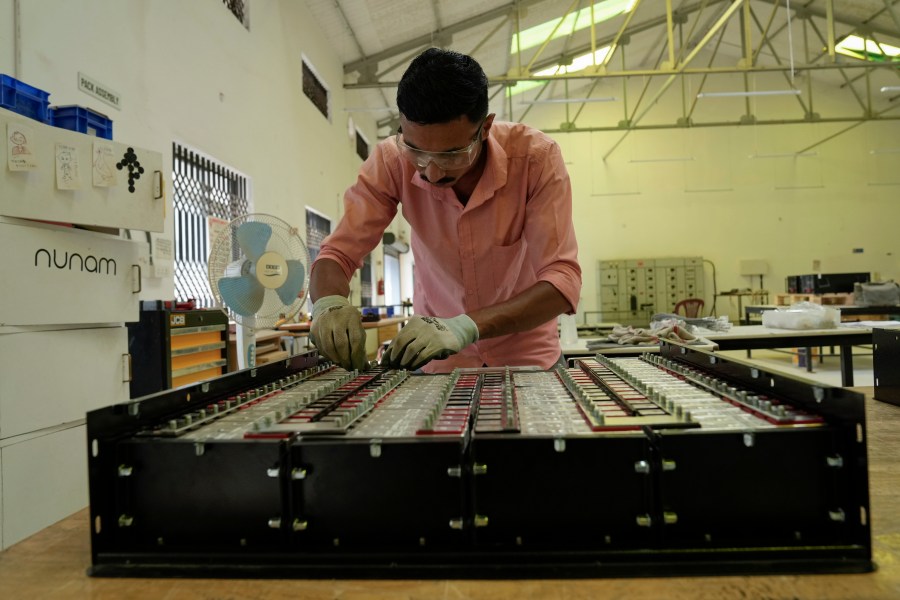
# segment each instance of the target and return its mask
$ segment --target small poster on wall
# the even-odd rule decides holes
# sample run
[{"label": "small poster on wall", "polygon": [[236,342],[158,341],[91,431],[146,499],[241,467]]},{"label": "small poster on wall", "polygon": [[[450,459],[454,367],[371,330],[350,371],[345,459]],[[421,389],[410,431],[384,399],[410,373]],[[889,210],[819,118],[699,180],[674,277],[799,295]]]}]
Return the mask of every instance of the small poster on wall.
[{"label": "small poster on wall", "polygon": [[116,168],[115,166],[116,160],[113,154],[113,148],[111,144],[103,142],[94,142],[92,153],[92,175],[93,185],[97,187],[109,187],[117,185]]},{"label": "small poster on wall", "polygon": [[81,182],[79,165],[77,148],[64,144],[56,144],[56,176],[57,188],[61,190],[74,190],[81,188]]},{"label": "small poster on wall", "polygon": [[20,123],[10,121],[7,125],[7,143],[8,149],[7,154],[8,160],[7,162],[9,171],[22,171],[35,170],[37,167],[36,157],[34,149],[34,137],[32,128]]}]

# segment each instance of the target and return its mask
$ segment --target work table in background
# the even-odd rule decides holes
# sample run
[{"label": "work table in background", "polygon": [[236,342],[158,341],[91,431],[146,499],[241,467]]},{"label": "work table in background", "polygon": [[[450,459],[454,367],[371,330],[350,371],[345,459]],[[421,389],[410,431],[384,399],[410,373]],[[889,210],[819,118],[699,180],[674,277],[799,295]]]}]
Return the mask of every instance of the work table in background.
[{"label": "work table in background", "polygon": [[[705,333],[701,336],[718,346],[718,350],[747,350],[785,348],[799,348],[832,347],[840,348],[842,383],[844,387],[853,386],[852,346],[872,344],[872,329],[868,327],[843,327],[832,329],[792,330],[771,328],[760,325],[734,326],[727,331]],[[587,343],[593,338],[580,338],[575,344],[563,346],[563,355],[567,358],[592,355],[596,353],[615,354],[637,354],[643,352],[658,352],[658,344],[643,346],[613,345],[595,349],[588,349]]]}]

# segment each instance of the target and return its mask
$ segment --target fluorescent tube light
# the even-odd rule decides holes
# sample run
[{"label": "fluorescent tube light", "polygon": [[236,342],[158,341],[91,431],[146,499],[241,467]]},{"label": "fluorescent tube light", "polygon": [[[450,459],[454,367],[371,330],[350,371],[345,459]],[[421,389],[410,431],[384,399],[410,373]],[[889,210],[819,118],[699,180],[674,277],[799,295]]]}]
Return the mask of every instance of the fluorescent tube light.
[{"label": "fluorescent tube light", "polygon": [[541,99],[521,102],[521,104],[563,104],[576,103],[599,102],[608,102],[615,101],[617,97],[598,97],[594,98],[569,98],[547,99]]},{"label": "fluorescent tube light", "polygon": [[879,88],[882,93],[896,92],[900,92],[900,86],[886,86]]},{"label": "fluorescent tube light", "polygon": [[787,90],[773,90],[751,91],[710,92],[702,92],[697,94],[697,98],[731,97],[765,96],[788,95],[801,95],[801,90],[789,89]]}]

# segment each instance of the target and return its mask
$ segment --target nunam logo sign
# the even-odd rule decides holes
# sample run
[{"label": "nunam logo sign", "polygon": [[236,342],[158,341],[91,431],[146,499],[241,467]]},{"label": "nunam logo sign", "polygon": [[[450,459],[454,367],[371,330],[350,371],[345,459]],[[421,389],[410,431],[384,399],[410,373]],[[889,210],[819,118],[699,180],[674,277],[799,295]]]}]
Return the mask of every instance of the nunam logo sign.
[{"label": "nunam logo sign", "polygon": [[34,267],[39,268],[46,268],[104,275],[116,276],[117,272],[117,264],[115,259],[95,256],[88,254],[83,255],[79,253],[54,249],[39,248],[34,254]]}]

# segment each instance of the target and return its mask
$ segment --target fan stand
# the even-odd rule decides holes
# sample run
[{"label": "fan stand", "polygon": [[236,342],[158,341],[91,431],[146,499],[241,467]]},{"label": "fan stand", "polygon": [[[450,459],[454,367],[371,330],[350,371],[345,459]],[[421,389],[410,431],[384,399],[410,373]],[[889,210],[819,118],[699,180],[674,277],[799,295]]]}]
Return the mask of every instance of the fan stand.
[{"label": "fan stand", "polygon": [[252,368],[256,366],[256,355],[255,330],[256,318],[252,316],[247,317],[243,317],[236,327],[236,337],[237,363],[238,369]]}]

